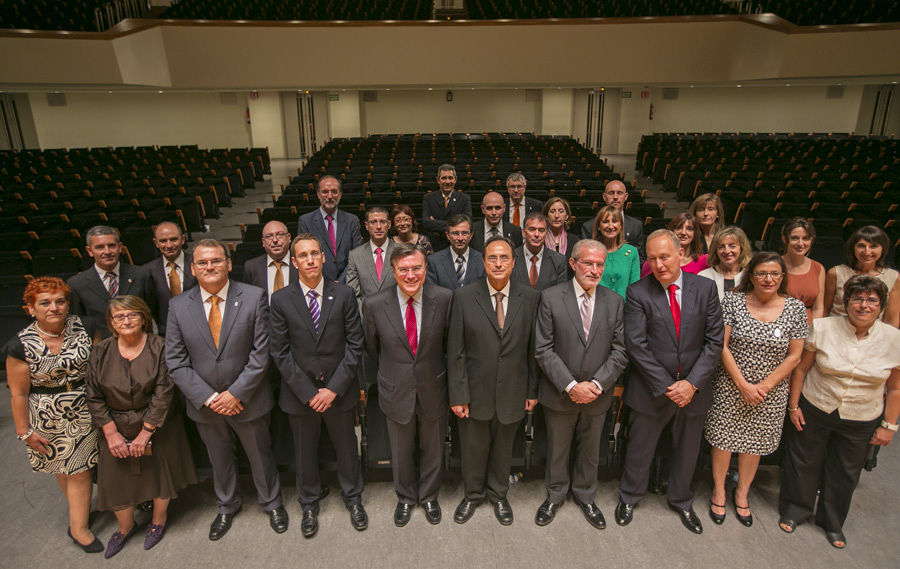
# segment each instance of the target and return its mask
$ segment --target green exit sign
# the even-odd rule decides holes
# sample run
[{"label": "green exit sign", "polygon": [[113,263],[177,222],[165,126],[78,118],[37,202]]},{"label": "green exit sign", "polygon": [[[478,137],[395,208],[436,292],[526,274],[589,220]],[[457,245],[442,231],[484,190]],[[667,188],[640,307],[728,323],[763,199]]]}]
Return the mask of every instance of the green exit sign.
[{"label": "green exit sign", "polygon": [[329,94],[328,96],[328,100],[331,101],[339,101],[339,94]]},{"label": "green exit sign", "polygon": [[630,99],[632,96],[632,92],[630,91],[622,91],[621,98],[626,99]]}]

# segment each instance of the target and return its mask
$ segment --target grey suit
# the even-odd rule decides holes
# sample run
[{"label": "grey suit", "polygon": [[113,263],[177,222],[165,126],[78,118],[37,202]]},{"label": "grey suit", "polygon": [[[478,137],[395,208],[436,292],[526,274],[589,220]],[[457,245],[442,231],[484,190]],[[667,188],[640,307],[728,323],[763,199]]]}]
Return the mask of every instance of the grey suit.
[{"label": "grey suit", "polygon": [[452,253],[452,249],[448,247],[429,256],[426,277],[428,283],[437,285],[447,289],[454,290],[461,287],[486,278],[484,268],[482,253],[469,247],[467,255],[467,260],[462,285],[458,279]]},{"label": "grey suit", "polygon": [[[354,428],[356,407],[359,400],[359,384],[356,373],[359,358],[363,348],[363,336],[355,294],[349,287],[324,279],[318,333],[313,323],[307,301],[298,282],[273,294],[271,304],[271,352],[282,378],[279,400],[279,407],[289,415],[295,446],[298,500],[305,509],[317,502],[321,494],[318,453],[321,429],[323,421],[334,446],[338,463],[338,477],[346,505],[360,503],[363,486],[356,434]],[[330,408],[320,414],[307,405],[322,387],[337,394]]]},{"label": "grey suit", "polygon": [[[212,466],[219,513],[233,513],[241,506],[241,500],[237,484],[237,467],[234,446],[234,433],[238,436],[249,459],[259,502],[267,512],[282,505],[279,476],[272,456],[267,417],[274,403],[265,375],[268,362],[268,308],[264,291],[257,287],[230,280],[225,306],[218,349],[214,344],[204,309],[200,287],[195,287],[171,300],[166,339],[166,362],[171,376],[187,400],[186,413],[195,422],[207,448]],[[226,390],[241,401],[245,409],[235,416],[223,416],[206,407],[205,403],[212,395]]]},{"label": "grey suit", "polygon": [[366,242],[350,251],[346,275],[346,285],[353,289],[360,304],[364,298],[379,291],[388,289],[396,284],[390,264],[390,255],[396,245],[390,237],[382,246],[383,267],[380,281],[377,276],[371,241]]},{"label": "grey suit", "polygon": [[[539,400],[544,409],[548,432],[548,452],[545,481],[549,499],[559,505],[565,500],[570,485],[569,460],[572,437],[576,435],[576,453],[571,484],[574,496],[583,503],[592,503],[596,494],[600,444],[605,417],[611,403],[614,387],[627,362],[624,344],[623,301],[619,295],[601,286],[596,287],[589,335],[585,337],[576,290],[571,280],[543,291],[536,328],[535,356],[544,373],[539,385]],[[600,384],[603,393],[590,404],[575,404],[565,389],[572,382],[593,381]]]},{"label": "grey suit", "polygon": [[[633,366],[623,399],[632,410],[631,432],[619,494],[624,503],[634,505],[642,499],[646,491],[652,458],[661,432],[668,422],[672,421],[673,451],[668,488],[668,503],[683,509],[691,508],[693,496],[690,486],[697,460],[706,414],[712,402],[711,376],[720,359],[723,346],[724,330],[721,310],[714,282],[682,271],[683,285],[682,291],[680,336],[677,336],[666,290],[652,274],[628,286],[625,307],[625,344]],[[698,389],[689,404],[680,408],[665,395],[667,388],[679,378],[687,380]]]},{"label": "grey suit", "polygon": [[[169,271],[165,258],[162,256],[141,266],[148,271],[153,281],[158,305],[156,317],[160,336],[165,336],[169,305],[171,298],[168,276]],[[182,293],[196,286],[197,282],[191,271],[192,256],[188,253],[184,253],[184,259]]]},{"label": "grey suit", "polygon": [[298,227],[298,232],[310,233],[318,238],[322,247],[324,256],[323,274],[326,279],[337,282],[344,282],[349,253],[352,249],[361,245],[362,241],[358,217],[342,210],[336,210],[335,217],[337,222],[336,239],[336,253],[331,248],[326,224],[320,207],[313,211],[300,216]]},{"label": "grey suit", "polygon": [[[91,267],[69,278],[67,283],[71,289],[69,301],[71,313],[85,317],[105,339],[112,334],[106,324],[106,312],[110,297],[106,283],[102,282],[95,266]],[[133,295],[142,298],[148,305],[152,314],[157,315],[158,311],[156,291],[149,271],[142,267],[120,262],[118,272],[118,295]]]},{"label": "grey suit", "polygon": [[[411,504],[436,500],[439,491],[443,441],[447,426],[448,406],[446,378],[446,337],[452,292],[437,286],[424,284],[421,296],[421,318],[416,354],[412,352],[407,336],[396,285],[366,298],[363,311],[366,348],[371,358],[378,363],[379,404],[386,416],[391,447],[393,478],[399,501]],[[417,482],[415,458],[417,430],[420,474]]]},{"label": "grey suit", "polygon": [[448,342],[448,383],[450,406],[469,404],[469,418],[460,420],[462,467],[466,496],[469,500],[480,501],[486,497],[494,503],[506,497],[513,442],[519,424],[525,413],[525,399],[537,398],[538,369],[534,356],[534,326],[541,294],[525,285],[511,281],[503,332],[500,331],[492,304],[487,281],[483,280],[456,290],[453,295]]},{"label": "grey suit", "polygon": [[[564,256],[544,247],[539,271],[536,290],[541,291],[555,285],[566,282],[567,276],[567,264]],[[515,255],[515,265],[512,274],[512,279],[530,287],[529,273],[530,267],[523,247],[516,248]]]},{"label": "grey suit", "polygon": [[[625,237],[626,242],[636,247],[641,258],[644,259],[644,248],[643,221],[628,215],[624,213]],[[590,239],[593,231],[594,218],[592,218],[582,224],[581,233],[581,238],[586,239]]]}]

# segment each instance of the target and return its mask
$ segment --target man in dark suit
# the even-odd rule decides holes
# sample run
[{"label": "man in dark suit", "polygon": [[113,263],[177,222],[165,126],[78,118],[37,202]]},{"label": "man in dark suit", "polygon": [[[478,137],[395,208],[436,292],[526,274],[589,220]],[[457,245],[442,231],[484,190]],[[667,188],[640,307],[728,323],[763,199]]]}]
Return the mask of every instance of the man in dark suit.
[{"label": "man in dark suit", "polygon": [[447,221],[448,227],[446,235],[451,247],[430,255],[428,264],[426,280],[430,284],[434,284],[452,290],[485,278],[482,254],[468,246],[472,236],[472,219],[463,214],[451,217]]},{"label": "man in dark suit", "polygon": [[454,190],[457,179],[455,167],[450,164],[443,164],[438,167],[437,180],[439,191],[426,194],[423,199],[422,212],[422,222],[435,251],[446,248],[448,243],[444,236],[447,228],[446,220],[453,215],[464,214],[472,216],[472,210],[470,196],[464,192]]},{"label": "man in dark suit", "polygon": [[289,519],[282,502],[279,475],[270,449],[269,412],[275,403],[265,377],[268,358],[268,310],[264,289],[228,279],[231,264],[226,247],[215,239],[201,239],[194,247],[191,269],[198,282],[197,286],[171,300],[166,339],[166,363],[170,375],[187,400],[187,414],[196,424],[209,453],[219,513],[210,526],[209,539],[215,541],[227,533],[241,507],[234,442],[237,435],[249,460],[259,503],[268,514],[271,527],[278,533],[287,531]]},{"label": "man in dark suit", "polygon": [[470,519],[476,507],[486,498],[493,503],[495,516],[502,525],[510,525],[514,515],[507,498],[513,443],[522,418],[537,404],[537,364],[533,356],[535,323],[540,294],[529,287],[510,280],[514,259],[513,244],[501,236],[488,241],[484,254],[486,279],[456,290],[453,295],[447,353],[449,398],[452,412],[459,418],[463,482],[466,493],[454,513],[454,522],[464,523]]},{"label": "man in dark suit", "polygon": [[615,517],[618,525],[626,525],[632,520],[634,507],[646,494],[652,458],[661,432],[667,424],[672,423],[673,448],[667,494],[669,507],[679,513],[683,525],[694,533],[702,533],[702,525],[692,507],[693,495],[690,485],[694,473],[707,411],[712,403],[711,376],[722,352],[724,331],[720,305],[714,281],[683,272],[680,268],[684,253],[675,234],[665,229],[652,232],[647,241],[648,261],[653,274],[630,285],[627,290],[624,314],[626,349],[633,366],[624,394],[624,402],[632,409],[631,428]]},{"label": "man in dark suit", "polygon": [[148,305],[153,315],[159,314],[155,286],[149,270],[120,261],[122,246],[117,229],[103,225],[90,228],[86,233],[86,253],[95,261],[92,267],[69,278],[67,284],[71,287],[70,300],[71,313],[86,317],[96,328],[104,338],[112,335],[106,325],[106,312],[110,298],[120,295],[133,295],[142,298]]},{"label": "man in dark suit", "polygon": [[172,222],[165,221],[156,226],[154,233],[154,243],[161,254],[160,258],[155,259],[142,266],[150,273],[154,284],[158,306],[157,323],[160,336],[165,336],[169,305],[170,299],[195,286],[197,282],[189,268],[191,264],[191,256],[183,250],[185,237],[180,226]]},{"label": "man in dark suit", "polygon": [[[603,244],[593,240],[580,240],[574,247],[570,263],[575,273],[574,280],[543,290],[536,330],[535,356],[543,372],[539,387],[539,400],[544,410],[548,434],[545,484],[548,496],[536,513],[535,522],[541,526],[551,523],[570,490],[588,522],[597,529],[605,528],[605,519],[594,501],[597,489],[599,453],[606,414],[611,404],[614,387],[627,362],[624,345],[623,302],[620,296],[605,287],[599,286],[607,253]],[[570,485],[569,466],[573,434],[576,442],[574,463]]]},{"label": "man in dark suit", "polygon": [[299,217],[298,233],[310,233],[318,238],[323,245],[324,255],[323,275],[328,280],[335,282],[345,282],[349,252],[362,244],[358,218],[354,215],[338,209],[342,193],[340,181],[331,174],[321,177],[317,185],[317,195],[320,202],[320,208]]},{"label": "man in dark suit", "polygon": [[303,513],[301,528],[304,537],[312,537],[318,530],[319,501],[322,496],[318,452],[322,423],[326,426],[337,457],[339,481],[345,505],[349,511],[352,526],[359,532],[367,528],[368,518],[361,502],[363,485],[355,426],[355,410],[361,396],[356,371],[364,340],[355,293],[348,286],[323,278],[323,246],[313,234],[301,233],[291,243],[292,261],[298,270],[299,280],[273,295],[271,306],[271,354],[283,377],[278,406],[289,415],[295,446],[297,494]]},{"label": "man in dark suit", "polygon": [[[399,528],[408,524],[414,504],[422,503],[428,523],[437,524],[441,519],[441,510],[438,501],[444,436],[447,428],[448,404],[446,378],[446,336],[452,292],[424,282],[427,262],[424,250],[418,245],[402,244],[394,248],[390,261],[397,285],[365,298],[363,311],[366,346],[369,356],[378,363],[379,404],[385,415],[391,448],[393,478],[398,500],[393,521]],[[417,478],[415,456],[418,437],[419,473]]]},{"label": "man in dark suit", "polygon": [[507,221],[504,217],[506,206],[504,199],[498,192],[491,191],[486,193],[482,200],[480,207],[484,218],[474,222],[473,233],[470,246],[477,251],[483,252],[486,243],[491,237],[500,236],[510,239],[515,247],[520,247],[522,243],[522,232],[520,228]]},{"label": "man in dark suit", "polygon": [[514,225],[522,227],[525,218],[529,213],[542,211],[543,204],[541,201],[531,198],[525,196],[527,181],[524,175],[517,172],[509,175],[506,180],[506,187],[509,195],[508,208],[508,221]]},{"label": "man in dark suit", "polygon": [[360,304],[365,297],[391,287],[396,284],[389,263],[390,256],[395,246],[393,239],[389,239],[388,234],[391,225],[387,210],[379,206],[373,206],[367,209],[365,225],[371,239],[350,252],[346,278],[346,284],[353,289]]},{"label": "man in dark suit", "polygon": [[291,240],[291,236],[285,224],[277,220],[273,220],[264,225],[262,232],[262,243],[265,254],[246,260],[244,267],[244,281],[248,283],[266,290],[269,303],[271,300],[271,295],[299,279],[297,271],[290,262],[289,244]]},{"label": "man in dark suit", "polygon": [[[636,247],[641,257],[644,258],[643,221],[633,217],[624,214],[624,208],[628,199],[628,194],[624,183],[618,180],[612,180],[606,184],[602,197],[606,205],[616,207],[623,211],[625,238],[626,242]],[[582,238],[591,238],[595,219],[591,218],[582,224],[581,233]]]},{"label": "man in dark suit", "polygon": [[515,266],[513,270],[512,279],[539,291],[567,281],[567,270],[564,256],[545,247],[545,240],[547,229],[547,219],[541,212],[534,212],[527,215],[522,229],[524,245],[515,249]]}]

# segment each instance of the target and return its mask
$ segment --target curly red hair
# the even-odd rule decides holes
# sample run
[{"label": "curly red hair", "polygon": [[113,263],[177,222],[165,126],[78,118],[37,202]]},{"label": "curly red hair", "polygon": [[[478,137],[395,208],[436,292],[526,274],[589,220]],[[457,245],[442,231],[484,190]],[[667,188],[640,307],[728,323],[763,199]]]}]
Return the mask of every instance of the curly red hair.
[{"label": "curly red hair", "polygon": [[61,279],[57,277],[49,277],[45,276],[35,278],[29,281],[23,293],[23,300],[26,305],[35,303],[38,294],[44,293],[61,292],[68,301],[71,288]]}]

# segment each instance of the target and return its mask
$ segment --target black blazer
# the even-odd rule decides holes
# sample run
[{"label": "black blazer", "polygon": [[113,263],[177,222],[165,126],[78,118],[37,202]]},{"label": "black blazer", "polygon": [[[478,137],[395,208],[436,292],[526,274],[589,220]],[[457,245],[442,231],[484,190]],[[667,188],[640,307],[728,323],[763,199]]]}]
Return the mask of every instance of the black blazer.
[{"label": "black blazer", "polygon": [[335,216],[337,221],[336,242],[337,246],[336,257],[331,248],[326,225],[321,213],[320,207],[299,217],[298,233],[310,233],[316,236],[322,245],[324,256],[323,274],[325,279],[336,282],[344,282],[347,265],[350,251],[362,244],[359,221],[358,217],[342,210],[336,210]]},{"label": "black blazer", "polygon": [[[485,241],[484,219],[474,220],[473,235],[469,246],[483,254]],[[523,243],[522,230],[518,227],[507,221],[505,217],[501,222],[501,227],[503,236],[511,239],[516,247],[521,247]]]},{"label": "black blazer", "polygon": [[[426,282],[448,289],[453,290],[460,288],[456,273],[456,266],[454,262],[451,249],[448,247],[429,256],[426,277]],[[463,286],[486,278],[482,254],[470,247],[468,253],[468,258],[463,282]]]},{"label": "black blazer", "polygon": [[472,209],[470,196],[465,192],[455,189],[450,195],[447,207],[444,207],[443,196],[439,189],[428,193],[423,197],[422,208],[422,224],[433,244],[435,251],[444,248],[448,245],[445,234],[446,230],[446,219],[454,215],[465,214],[472,218]]},{"label": "black blazer", "polygon": [[691,402],[683,409],[690,415],[706,414],[712,402],[711,376],[720,359],[724,343],[724,327],[717,290],[713,281],[682,271],[683,279],[680,338],[676,334],[667,292],[652,274],[627,287],[624,313],[626,350],[633,366],[624,395],[624,402],[641,413],[657,414],[673,403],[665,394],[667,388],[679,377],[688,381],[698,388]]},{"label": "black blazer", "polygon": [[[638,249],[639,254],[642,259],[644,258],[644,247],[643,224],[641,220],[625,214],[624,216],[625,224],[625,238],[626,242],[634,246]],[[581,232],[581,238],[586,239],[591,239],[592,233],[594,218],[591,218],[582,225]]]},{"label": "black blazer", "polygon": [[319,299],[320,307],[319,329],[317,334],[299,282],[295,282],[272,295],[270,307],[270,353],[281,374],[282,382],[279,398],[279,407],[287,413],[296,414],[316,413],[308,405],[309,400],[324,386],[338,395],[332,406],[344,410],[352,409],[359,402],[359,384],[356,371],[363,348],[363,336],[356,296],[350,287],[324,279],[323,294]]},{"label": "black blazer", "polygon": [[515,423],[525,416],[525,399],[536,399],[538,395],[538,367],[534,357],[535,323],[541,293],[515,282],[511,282],[503,332],[499,330],[486,279],[454,291],[447,348],[449,401],[451,406],[468,404],[471,419],[486,421],[496,417],[503,424]]},{"label": "black blazer", "polygon": [[[161,256],[141,266],[150,273],[154,285],[158,304],[158,310],[156,317],[160,336],[165,336],[170,298],[168,271],[165,258]],[[197,282],[191,271],[192,256],[185,251],[183,272],[182,293],[196,286]]]},{"label": "black blazer", "polygon": [[421,319],[416,354],[412,353],[407,337],[396,284],[363,299],[363,311],[366,351],[378,365],[379,405],[387,417],[400,424],[407,424],[415,415],[417,399],[426,418],[435,419],[446,416],[448,409],[446,370],[446,339],[452,293],[441,287],[425,284],[422,291]]},{"label": "black blazer", "polygon": [[[537,290],[541,291],[552,286],[565,282],[568,277],[566,260],[564,256],[545,247],[538,276]],[[524,246],[515,248],[515,263],[511,278],[516,281],[530,287],[528,262],[525,257]]]},{"label": "black blazer", "polygon": [[[524,215],[521,215],[520,223],[524,224],[525,217],[530,213],[535,212],[541,212],[544,204],[539,200],[525,196],[523,197],[524,205]],[[511,222],[512,210],[513,205],[511,200],[508,196],[506,200],[507,209],[505,215],[506,220]]]},{"label": "black blazer", "polygon": [[[87,269],[69,278],[68,283],[71,289],[70,298],[71,313],[83,316],[100,331],[101,336],[105,338],[111,335],[106,323],[106,312],[110,296],[105,284],[101,280],[94,266]],[[133,295],[142,298],[148,305],[152,315],[158,315],[158,304],[155,286],[149,271],[142,267],[120,262],[118,280],[119,287],[118,295]]]},{"label": "black blazer", "polygon": [[[268,260],[267,254],[264,254],[247,260],[244,265],[243,281],[266,290],[268,296],[269,292],[267,288],[268,282],[267,278]],[[289,259],[289,276],[285,286],[298,282],[300,274]]]}]

